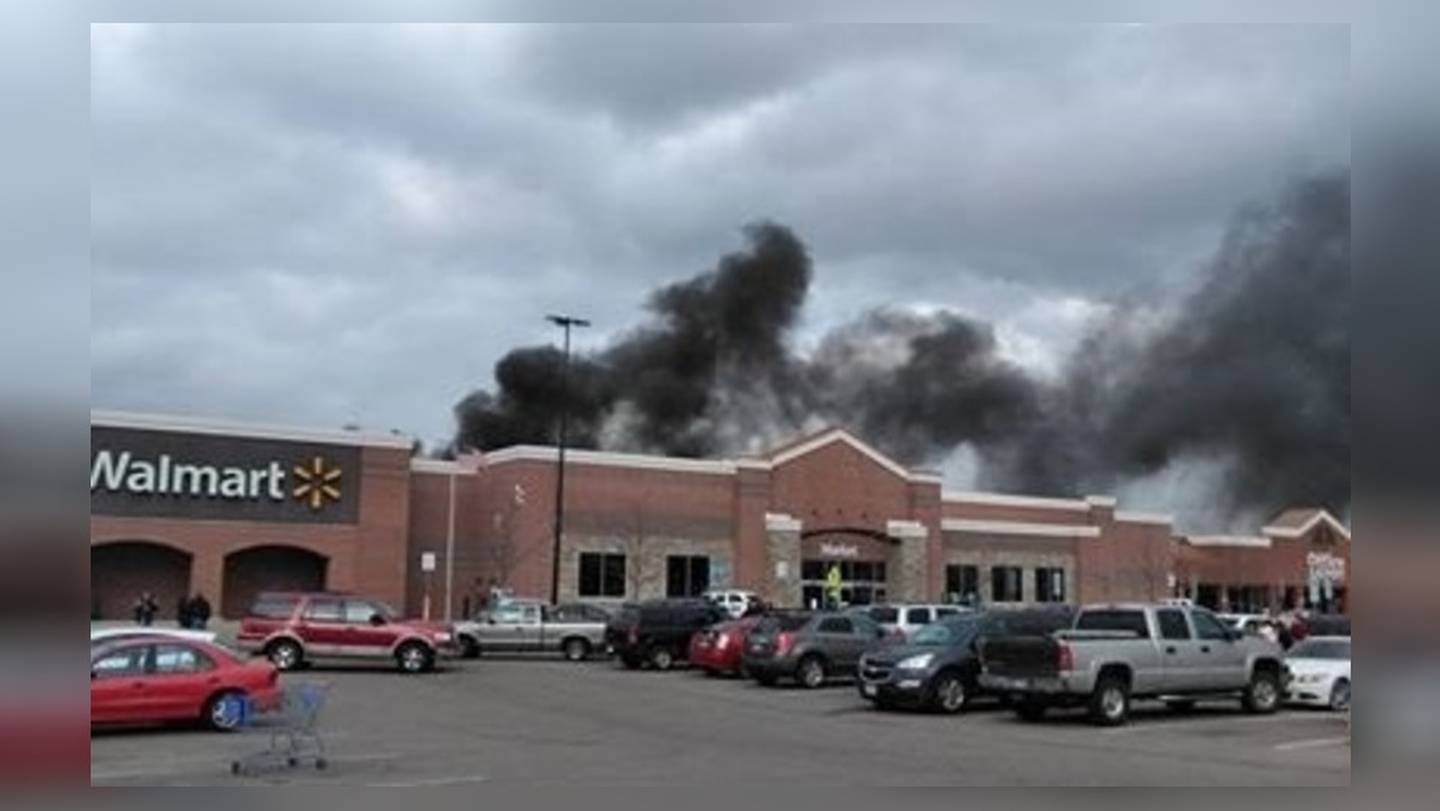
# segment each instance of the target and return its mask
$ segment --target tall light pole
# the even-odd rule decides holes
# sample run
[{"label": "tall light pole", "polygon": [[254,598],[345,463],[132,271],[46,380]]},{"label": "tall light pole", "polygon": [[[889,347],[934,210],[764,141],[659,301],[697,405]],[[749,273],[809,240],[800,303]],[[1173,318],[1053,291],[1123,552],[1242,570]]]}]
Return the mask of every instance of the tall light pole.
[{"label": "tall light pole", "polygon": [[557,448],[558,453],[553,546],[552,553],[552,576],[550,600],[552,606],[559,603],[560,561],[564,528],[564,499],[565,465],[568,433],[569,393],[569,371],[572,327],[590,327],[589,320],[568,316],[551,314],[546,317],[548,321],[562,328],[564,337],[561,377],[560,409]]}]

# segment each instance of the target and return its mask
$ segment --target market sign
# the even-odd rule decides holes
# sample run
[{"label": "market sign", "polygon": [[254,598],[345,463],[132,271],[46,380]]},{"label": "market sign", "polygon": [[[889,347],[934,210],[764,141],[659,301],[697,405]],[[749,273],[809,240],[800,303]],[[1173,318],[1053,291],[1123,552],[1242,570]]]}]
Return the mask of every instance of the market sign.
[{"label": "market sign", "polygon": [[355,523],[359,514],[360,454],[358,447],[92,426],[90,480],[92,515],[302,523]]},{"label": "market sign", "polygon": [[819,552],[821,557],[831,558],[858,559],[860,554],[858,546],[853,545],[822,542],[820,545]]},{"label": "market sign", "polygon": [[1327,552],[1312,552],[1307,554],[1307,569],[1310,579],[1315,580],[1327,581],[1332,584],[1340,584],[1345,582],[1346,576],[1346,563],[1343,558]]}]

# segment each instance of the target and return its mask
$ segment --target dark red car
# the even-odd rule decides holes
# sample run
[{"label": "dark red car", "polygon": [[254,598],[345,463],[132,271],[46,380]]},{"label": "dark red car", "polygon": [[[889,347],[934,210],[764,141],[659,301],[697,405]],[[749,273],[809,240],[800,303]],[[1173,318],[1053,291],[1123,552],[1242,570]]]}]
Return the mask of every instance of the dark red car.
[{"label": "dark red car", "polygon": [[267,662],[242,660],[222,648],[207,643],[154,636],[103,644],[91,648],[91,727],[114,724],[143,724],[180,721],[199,721],[218,731],[230,731],[242,724],[248,710],[265,711],[275,708],[280,698],[277,669]]},{"label": "dark red car", "polygon": [[711,675],[741,675],[742,656],[747,635],[763,617],[757,615],[719,623],[696,633],[692,636],[689,649],[689,661],[693,666],[701,668]]},{"label": "dark red car", "polygon": [[237,635],[237,644],[246,651],[265,655],[279,670],[290,670],[319,659],[353,659],[391,661],[404,673],[418,673],[432,670],[438,657],[455,655],[453,630],[445,624],[402,620],[382,602],[356,595],[335,593],[261,593],[244,619]]}]

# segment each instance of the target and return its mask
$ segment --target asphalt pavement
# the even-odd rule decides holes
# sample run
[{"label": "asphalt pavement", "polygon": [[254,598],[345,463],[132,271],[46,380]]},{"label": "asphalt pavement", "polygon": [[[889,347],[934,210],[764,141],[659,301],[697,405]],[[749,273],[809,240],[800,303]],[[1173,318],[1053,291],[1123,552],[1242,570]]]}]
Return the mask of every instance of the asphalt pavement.
[{"label": "asphalt pavement", "polygon": [[245,777],[231,776],[229,763],[268,745],[262,729],[226,735],[181,728],[93,733],[91,783],[111,786],[173,785],[358,784],[400,786],[469,785],[727,785],[732,783],[855,785],[1160,785],[1170,786],[1349,785],[1350,751],[1343,719],[1326,712],[1293,709],[1270,717],[1245,715],[1234,703],[1203,704],[1188,715],[1139,704],[1130,725],[1113,729],[1092,728],[1078,715],[1059,715],[1035,725],[991,704],[955,717],[874,711],[849,684],[814,691],[708,678],[697,672],[630,672],[603,661],[574,664],[546,658],[489,659],[448,663],[441,672],[408,678],[383,667],[339,667],[286,675],[286,682],[317,681],[330,685],[322,729],[329,750],[328,769],[283,769]]}]

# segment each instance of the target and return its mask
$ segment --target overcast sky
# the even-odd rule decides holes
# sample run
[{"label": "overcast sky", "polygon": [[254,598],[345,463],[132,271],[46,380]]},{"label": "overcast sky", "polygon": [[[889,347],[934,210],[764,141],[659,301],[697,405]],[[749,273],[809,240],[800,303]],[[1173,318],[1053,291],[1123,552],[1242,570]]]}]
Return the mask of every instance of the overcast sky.
[{"label": "overcast sky", "polygon": [[492,365],[509,347],[554,339],[542,316],[555,310],[589,316],[597,325],[581,342],[592,347],[641,320],[647,290],[708,268],[722,252],[741,247],[739,226],[766,217],[791,226],[811,247],[817,270],[801,343],[875,306],[948,307],[993,321],[1010,356],[1040,371],[1054,370],[1088,321],[1113,303],[1167,300],[1194,281],[1237,205],[1265,199],[1290,178],[1350,161],[1349,38],[1343,27],[722,27],[95,26],[92,41],[92,406],[326,426],[398,429],[432,442],[450,437],[452,405],[471,388],[490,385]]}]

